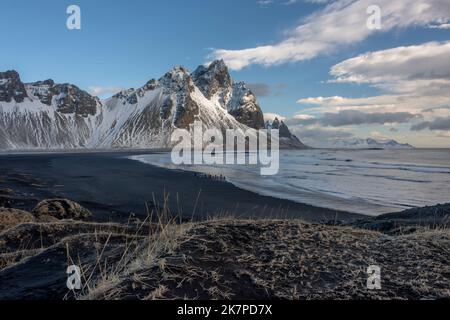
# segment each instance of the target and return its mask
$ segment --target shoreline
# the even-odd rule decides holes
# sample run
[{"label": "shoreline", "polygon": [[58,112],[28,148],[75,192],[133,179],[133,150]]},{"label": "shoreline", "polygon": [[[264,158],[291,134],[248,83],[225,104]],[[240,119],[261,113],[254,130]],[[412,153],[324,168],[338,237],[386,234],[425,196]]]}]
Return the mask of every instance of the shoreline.
[{"label": "shoreline", "polygon": [[[156,206],[164,202],[164,193],[169,195],[169,204],[172,212],[177,211],[184,216],[186,212],[192,212],[186,216],[200,219],[208,217],[226,215],[250,218],[254,217],[277,218],[295,218],[318,222],[325,222],[333,220],[352,220],[367,217],[364,215],[319,207],[262,195],[241,189],[229,182],[202,178],[190,171],[171,169],[142,163],[127,158],[132,155],[158,153],[163,151],[123,151],[116,152],[80,153],[52,153],[0,155],[0,175],[4,181],[0,186],[16,190],[25,197],[29,195],[31,199],[61,197],[71,199],[84,205],[94,213],[96,218],[113,220],[128,217],[131,212],[140,217],[146,215],[145,208],[146,203]],[[23,205],[22,209],[30,209]],[[19,177],[24,174],[27,178]]]},{"label": "shoreline", "polygon": [[[109,154],[85,155],[47,155],[0,157],[0,217],[4,223],[0,228],[0,299],[42,300],[81,299],[97,300],[212,299],[238,300],[255,299],[300,300],[319,299],[436,299],[449,298],[448,283],[449,266],[447,249],[450,243],[450,205],[413,209],[403,212],[374,217],[334,212],[324,209],[258,195],[238,188],[227,182],[196,177],[194,173],[157,167]],[[200,196],[194,210],[217,208],[236,198],[242,202],[237,211],[250,210],[254,213],[267,206],[284,210],[284,215],[274,216],[259,214],[188,215],[182,220],[175,217],[169,202],[151,203],[155,212],[130,216],[130,207],[144,207],[140,200],[129,203],[130,195],[143,197],[143,190],[151,180],[155,191],[162,187],[190,190],[183,195],[189,200],[196,195],[193,186],[204,188],[205,203]],[[79,291],[68,290],[66,271],[70,260],[90,271]],[[367,290],[367,265],[381,266],[384,277],[382,290]],[[426,265],[426,272],[417,275],[417,260]],[[44,200],[55,196],[68,198],[69,200]],[[190,213],[192,206],[184,205],[183,210]],[[71,186],[60,186],[61,181],[68,181]],[[112,199],[124,192],[123,198]]]}]

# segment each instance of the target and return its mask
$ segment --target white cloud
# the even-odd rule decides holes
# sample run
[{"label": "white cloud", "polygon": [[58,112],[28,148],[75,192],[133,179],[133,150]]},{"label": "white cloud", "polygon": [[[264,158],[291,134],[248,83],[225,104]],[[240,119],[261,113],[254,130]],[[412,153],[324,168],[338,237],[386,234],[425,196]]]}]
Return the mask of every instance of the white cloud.
[{"label": "white cloud", "polygon": [[313,125],[314,126],[300,126],[296,125],[288,124],[291,132],[301,139],[306,144],[313,147],[327,147],[331,145],[335,141],[338,139],[348,139],[354,137],[353,133],[348,131],[344,129],[335,129],[325,128]]},{"label": "white cloud", "polygon": [[[297,3],[301,1],[299,0],[276,0],[278,1],[272,0],[258,0],[257,2],[260,6],[265,8],[270,6],[276,3],[278,4],[285,5],[292,5]],[[327,2],[330,0],[305,0],[305,2],[316,3],[322,4]]]},{"label": "white cloud", "polygon": [[443,24],[429,25],[428,27],[432,29],[450,29],[450,23],[441,23]]},{"label": "white cloud", "polygon": [[322,97],[316,98],[314,97],[298,100],[298,104],[308,105],[301,110],[310,112],[314,111],[315,113],[322,112],[337,112],[343,110],[347,110],[356,109],[367,112],[397,112],[408,111],[417,113],[426,111],[433,112],[445,112],[446,106],[450,105],[450,97],[446,96],[424,96],[408,95],[382,95],[359,98],[329,97]]},{"label": "white cloud", "polygon": [[259,6],[263,7],[267,7],[271,5],[272,3],[273,5],[273,0],[258,0],[257,2]]},{"label": "white cloud", "polygon": [[224,59],[231,69],[239,70],[252,64],[258,64],[268,66],[297,61],[307,60],[322,54],[332,52],[342,47],[363,41],[376,32],[386,32],[393,29],[420,26],[426,27],[443,21],[447,21],[450,10],[450,0],[404,0],[400,1],[384,0],[378,0],[376,4],[382,9],[382,30],[372,30],[366,27],[368,16],[366,11],[369,6],[373,4],[373,0],[336,0],[317,12],[305,18],[302,23],[293,30],[288,31],[285,39],[274,45],[268,45],[238,50],[219,49],[214,51],[211,58],[216,59]]},{"label": "white cloud", "polygon": [[375,139],[378,140],[387,140],[390,138],[388,137],[387,136],[383,134],[378,131],[373,131],[371,132],[370,133],[370,137]]},{"label": "white cloud", "polygon": [[269,121],[272,122],[275,118],[279,118],[278,119],[283,121],[286,120],[286,117],[283,116],[275,113],[264,113],[264,117],[265,121]]},{"label": "white cloud", "polygon": [[335,96],[331,97],[311,97],[298,100],[297,102],[301,104],[311,104],[315,105],[330,104],[336,104],[341,103],[348,99],[338,96]]},{"label": "white cloud", "polygon": [[298,103],[309,106],[309,110],[314,108],[316,112],[338,112],[344,110],[356,109],[367,112],[407,112],[420,113],[431,118],[438,115],[442,116],[449,114],[450,97],[450,55],[450,42],[432,42],[414,46],[402,47],[367,53],[344,61],[332,67],[330,73],[335,77],[331,82],[367,84],[381,89],[382,95],[358,98],[347,98],[338,96],[326,97],[312,97],[300,99]]},{"label": "white cloud", "polygon": [[[449,141],[442,136],[434,135],[431,130],[442,131],[449,130],[448,123],[450,116],[450,58],[450,42],[431,42],[413,46],[396,48],[374,52],[370,52],[344,61],[332,67],[330,74],[335,77],[331,82],[366,84],[377,87],[381,90],[381,95],[357,98],[350,98],[338,96],[324,97],[312,97],[300,99],[298,103],[304,105],[302,113],[307,113],[321,114],[314,123],[325,125],[347,124],[346,119],[357,120],[352,123],[381,123],[392,116],[406,116],[394,122],[410,122],[412,126],[402,126],[405,130],[410,127],[414,131],[408,131],[404,138],[410,143],[419,146],[449,147]],[[399,127],[391,128],[391,132],[400,132]],[[359,121],[366,118],[374,121]],[[312,123],[310,120],[302,123]],[[363,118],[361,112],[365,112]],[[388,125],[391,121],[385,121]]]},{"label": "white cloud", "polygon": [[335,0],[305,0],[306,2],[319,4],[323,4],[328,3],[333,1]]},{"label": "white cloud", "polygon": [[409,93],[423,91],[423,94],[437,94],[436,90],[441,91],[447,91],[450,87],[450,41],[446,42],[431,42],[419,45],[405,47],[401,47],[380,51],[367,53],[344,61],[332,67],[330,73],[335,78],[332,82],[361,83],[368,83],[390,92],[399,93]]},{"label": "white cloud", "polygon": [[315,119],[315,117],[311,115],[305,114],[298,114],[294,116],[294,119],[297,120],[310,120]]},{"label": "white cloud", "polygon": [[124,88],[120,87],[109,87],[95,86],[91,86],[90,88],[89,86],[88,92],[92,95],[101,97],[110,96],[111,96],[121,91],[125,90]]},{"label": "white cloud", "polygon": [[324,126],[338,127],[368,124],[384,124],[403,123],[411,121],[412,119],[421,118],[414,114],[407,112],[387,112],[383,113],[377,112],[363,112],[359,110],[346,110],[335,113],[324,113],[320,118],[312,117],[307,117],[304,115],[301,117],[293,117],[300,124],[313,124],[318,123]]}]

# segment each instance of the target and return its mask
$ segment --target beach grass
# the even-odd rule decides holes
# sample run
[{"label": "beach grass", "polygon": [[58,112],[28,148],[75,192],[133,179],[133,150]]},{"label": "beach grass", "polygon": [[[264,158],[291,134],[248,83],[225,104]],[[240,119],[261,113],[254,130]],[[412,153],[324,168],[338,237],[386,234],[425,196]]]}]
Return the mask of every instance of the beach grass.
[{"label": "beach grass", "polygon": [[[367,223],[345,225],[336,221],[327,224],[307,222],[300,219],[270,218],[244,218],[225,212],[221,215],[200,220],[192,213],[189,220],[171,212],[169,205],[169,195],[165,193],[162,204],[147,205],[147,216],[141,220],[131,215],[126,223],[110,223],[65,220],[48,222],[22,222],[0,233],[0,280],[6,289],[0,291],[0,298],[38,298],[36,292],[46,299],[114,300],[119,299],[153,300],[160,299],[226,299],[286,299],[290,300],[329,299],[431,299],[450,298],[449,284],[450,276],[450,231],[445,225],[396,227],[394,231],[369,230]],[[68,265],[78,265],[81,271],[82,290],[68,290],[65,283],[67,276],[64,272]],[[372,290],[367,287],[367,267],[377,265],[381,270],[381,290]],[[37,275],[50,282],[37,288],[31,278]],[[40,264],[45,260],[51,261],[51,268],[42,269]],[[19,280],[14,277],[22,273],[30,278]]]}]

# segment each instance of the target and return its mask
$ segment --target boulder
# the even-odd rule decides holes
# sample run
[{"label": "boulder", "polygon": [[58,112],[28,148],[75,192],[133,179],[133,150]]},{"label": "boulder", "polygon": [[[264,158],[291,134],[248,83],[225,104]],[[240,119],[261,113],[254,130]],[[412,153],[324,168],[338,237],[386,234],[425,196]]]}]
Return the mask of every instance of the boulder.
[{"label": "boulder", "polygon": [[32,212],[36,218],[42,221],[50,221],[54,219],[63,220],[84,220],[89,218],[92,216],[91,212],[79,204],[73,201],[65,199],[49,199],[42,201],[34,208]]}]

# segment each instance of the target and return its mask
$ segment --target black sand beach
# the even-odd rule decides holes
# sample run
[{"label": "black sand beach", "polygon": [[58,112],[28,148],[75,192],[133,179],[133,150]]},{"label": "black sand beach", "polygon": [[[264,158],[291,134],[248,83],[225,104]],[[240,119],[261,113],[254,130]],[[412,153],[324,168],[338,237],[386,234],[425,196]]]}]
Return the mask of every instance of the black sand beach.
[{"label": "black sand beach", "polygon": [[260,217],[299,218],[310,221],[346,220],[361,217],[360,215],[316,207],[260,195],[240,189],[227,182],[199,177],[189,172],[165,169],[130,160],[125,157],[145,152],[131,152],[60,153],[0,155],[0,175],[2,188],[10,188],[16,192],[15,196],[2,197],[3,207],[8,200],[13,207],[29,210],[40,200],[46,198],[68,198],[80,203],[93,212],[96,220],[113,219],[127,219],[132,212],[137,216],[147,216],[146,203],[149,207],[163,203],[165,194],[169,196],[169,204],[173,214],[181,213],[184,219],[203,219],[208,216],[229,215],[237,217]]},{"label": "black sand beach", "polygon": [[[204,178],[189,172],[163,169],[127,159],[131,152],[108,152],[5,155],[0,158],[0,300],[73,299],[189,299],[440,299],[449,297],[448,282],[450,275],[448,252],[449,243],[450,205],[442,205],[373,217],[328,210],[263,196],[239,189],[224,181]],[[367,265],[379,265],[383,271],[383,290],[367,290]],[[74,264],[79,266],[83,281],[80,290],[68,290],[66,267]],[[163,201],[165,193],[170,195],[170,213]],[[181,224],[177,216],[178,211],[184,213]]]}]

